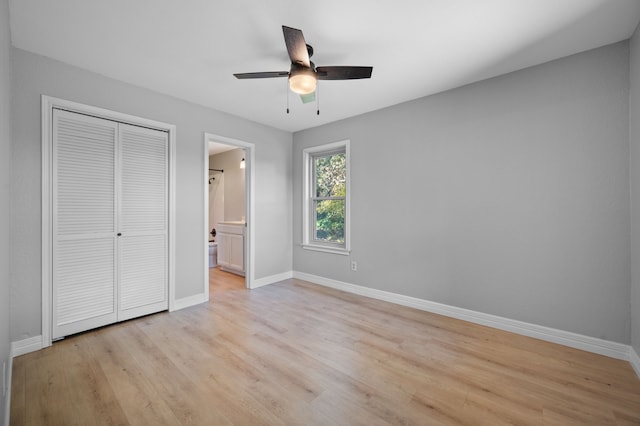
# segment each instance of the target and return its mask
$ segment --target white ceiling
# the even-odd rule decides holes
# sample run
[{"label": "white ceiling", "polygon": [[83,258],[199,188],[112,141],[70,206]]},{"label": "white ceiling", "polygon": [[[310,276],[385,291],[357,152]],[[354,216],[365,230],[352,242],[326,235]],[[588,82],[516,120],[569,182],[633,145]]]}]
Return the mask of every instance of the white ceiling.
[{"label": "white ceiling", "polygon": [[[640,20],[640,0],[318,0],[186,0],[10,0],[11,32],[14,46],[130,83],[288,131],[296,131],[349,117],[629,38]],[[236,80],[232,73],[288,70],[289,62],[282,34],[281,25],[302,29],[307,42],[314,47],[313,61],[318,65],[358,65],[374,67],[371,80],[320,81],[320,116],[316,115],[315,103],[303,105],[295,94],[290,95],[290,114],[286,114],[287,94],[285,78]]]},{"label": "white ceiling", "polygon": [[208,155],[210,156],[219,154],[230,150],[237,149],[237,147],[221,143],[209,141],[208,144]]}]

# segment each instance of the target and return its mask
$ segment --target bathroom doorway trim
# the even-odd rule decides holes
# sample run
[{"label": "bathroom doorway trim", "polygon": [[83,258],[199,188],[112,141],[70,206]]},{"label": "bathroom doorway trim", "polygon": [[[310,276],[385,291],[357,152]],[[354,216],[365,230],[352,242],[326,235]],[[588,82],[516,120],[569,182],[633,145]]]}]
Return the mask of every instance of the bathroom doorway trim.
[{"label": "bathroom doorway trim", "polygon": [[208,212],[209,208],[208,203],[208,174],[209,164],[208,145],[210,141],[224,144],[236,147],[245,150],[245,217],[246,227],[244,253],[245,265],[245,286],[250,289],[254,287],[255,276],[254,271],[255,245],[254,219],[255,215],[255,199],[254,195],[255,181],[255,174],[253,169],[255,158],[255,144],[211,133],[205,133],[203,147],[204,160],[203,165],[203,181],[204,185],[203,196],[204,204],[203,225],[203,229],[204,277],[204,281],[203,285],[204,289],[205,299],[209,300],[209,273],[208,250],[209,236]]}]

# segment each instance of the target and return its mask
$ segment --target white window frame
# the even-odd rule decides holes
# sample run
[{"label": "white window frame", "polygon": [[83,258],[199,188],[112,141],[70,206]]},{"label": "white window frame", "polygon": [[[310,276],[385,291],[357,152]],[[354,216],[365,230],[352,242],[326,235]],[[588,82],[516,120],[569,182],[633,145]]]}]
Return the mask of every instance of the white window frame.
[{"label": "white window frame", "polygon": [[[351,249],[350,226],[350,195],[351,191],[350,178],[350,140],[344,140],[336,142],[308,148],[303,150],[303,174],[304,184],[303,191],[302,246],[304,249],[336,254],[343,255],[349,255]],[[313,158],[319,154],[325,153],[329,154],[344,149],[345,153],[346,178],[345,215],[344,244],[338,245],[334,243],[322,243],[314,240],[313,235],[315,226],[314,217],[313,203],[314,177]]]}]

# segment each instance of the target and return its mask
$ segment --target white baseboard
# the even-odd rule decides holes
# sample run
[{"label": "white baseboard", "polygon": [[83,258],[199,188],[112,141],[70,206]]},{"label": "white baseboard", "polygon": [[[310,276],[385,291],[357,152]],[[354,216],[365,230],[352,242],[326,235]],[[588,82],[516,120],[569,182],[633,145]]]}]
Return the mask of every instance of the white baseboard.
[{"label": "white baseboard", "polygon": [[44,347],[43,342],[43,338],[40,334],[39,336],[35,336],[25,339],[11,343],[11,356],[12,358],[42,349]]},{"label": "white baseboard", "polygon": [[255,289],[267,285],[282,281],[284,280],[293,278],[293,271],[288,271],[286,272],[269,276],[253,280],[251,284],[251,289]]},{"label": "white baseboard", "polygon": [[636,373],[637,376],[640,377],[640,358],[637,353],[633,347],[634,346],[630,346],[629,349],[629,361],[631,365]]},{"label": "white baseboard", "polygon": [[202,293],[175,300],[171,309],[171,311],[174,311],[182,309],[204,303],[209,301],[207,295],[203,293]]},{"label": "white baseboard", "polygon": [[[563,345],[623,360],[630,361],[630,346],[618,343],[570,332],[511,319],[448,305],[417,298],[347,283],[297,271],[293,271],[293,277],[302,280],[344,291],[409,307],[467,321]],[[635,365],[636,372],[640,371]]]}]

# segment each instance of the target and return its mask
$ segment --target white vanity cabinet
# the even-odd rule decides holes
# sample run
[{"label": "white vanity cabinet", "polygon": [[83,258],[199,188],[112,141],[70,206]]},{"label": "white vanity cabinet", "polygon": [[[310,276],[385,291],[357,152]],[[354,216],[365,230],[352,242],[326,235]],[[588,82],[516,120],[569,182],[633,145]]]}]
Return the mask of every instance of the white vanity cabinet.
[{"label": "white vanity cabinet", "polygon": [[244,276],[245,271],[244,262],[244,240],[246,227],[244,222],[220,222],[217,226],[218,258],[218,264],[223,270]]}]

